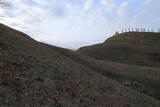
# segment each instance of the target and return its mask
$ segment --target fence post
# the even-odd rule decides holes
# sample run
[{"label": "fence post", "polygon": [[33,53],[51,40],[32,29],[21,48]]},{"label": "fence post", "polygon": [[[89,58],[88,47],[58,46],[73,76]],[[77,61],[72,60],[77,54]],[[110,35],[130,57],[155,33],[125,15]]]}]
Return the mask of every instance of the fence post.
[{"label": "fence post", "polygon": [[130,32],[130,28],[128,28],[129,33]]},{"label": "fence post", "polygon": [[116,30],[115,35],[118,35],[120,33],[117,31]]},{"label": "fence post", "polygon": [[125,27],[125,32],[127,32],[127,29]]}]

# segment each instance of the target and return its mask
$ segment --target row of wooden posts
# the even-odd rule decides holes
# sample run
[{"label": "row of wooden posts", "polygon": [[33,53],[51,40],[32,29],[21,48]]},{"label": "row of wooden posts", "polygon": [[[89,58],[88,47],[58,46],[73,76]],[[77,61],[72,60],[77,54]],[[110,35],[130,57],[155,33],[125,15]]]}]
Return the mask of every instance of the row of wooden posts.
[{"label": "row of wooden posts", "polygon": [[[123,33],[126,32],[156,32],[160,33],[160,29],[158,27],[157,31],[153,30],[153,29],[139,28],[125,28],[124,30],[123,28],[121,32]],[[117,33],[119,33],[118,31]]]}]

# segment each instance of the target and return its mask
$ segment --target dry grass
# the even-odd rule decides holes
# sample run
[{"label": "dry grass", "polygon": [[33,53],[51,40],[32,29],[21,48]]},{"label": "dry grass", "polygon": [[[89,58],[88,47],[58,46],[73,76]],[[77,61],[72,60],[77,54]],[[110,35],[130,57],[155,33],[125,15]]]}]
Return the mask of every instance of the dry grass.
[{"label": "dry grass", "polygon": [[[26,35],[20,32],[14,30],[3,25],[0,25],[0,43],[4,45],[0,45],[0,106],[6,106],[19,107],[23,106],[30,107],[50,106],[61,107],[94,107],[123,107],[128,106],[135,107],[151,107],[149,106],[159,107],[160,103],[159,101],[147,95],[131,89],[122,85],[106,76],[99,73],[93,72],[95,70],[91,68],[90,64],[86,65],[88,62],[82,60],[80,55],[78,55],[71,51],[64,49],[37,42],[33,40]],[[92,60],[87,60],[92,62]],[[2,48],[7,47],[9,48]]]},{"label": "dry grass", "polygon": [[159,49],[160,43],[160,34],[158,33],[138,33],[133,32],[129,33],[125,33],[114,36],[105,41],[104,43],[86,47],[81,48],[76,52],[85,55],[92,58],[82,58],[85,60],[89,63],[90,61],[90,66],[95,67],[92,69],[97,69],[97,72],[101,73],[113,79],[118,81],[120,83],[133,89],[135,89],[143,93],[145,93],[155,98],[160,99],[160,91],[159,93],[160,88],[159,83],[160,85],[160,47]]}]

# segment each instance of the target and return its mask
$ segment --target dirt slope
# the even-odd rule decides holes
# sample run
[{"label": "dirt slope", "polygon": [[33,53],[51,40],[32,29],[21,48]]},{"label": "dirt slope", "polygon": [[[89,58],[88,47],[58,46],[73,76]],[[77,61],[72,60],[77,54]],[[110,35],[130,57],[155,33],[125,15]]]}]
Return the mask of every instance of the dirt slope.
[{"label": "dirt slope", "polygon": [[95,58],[101,60],[113,61],[122,63],[138,65],[143,66],[156,67],[160,67],[160,33],[152,33],[134,32],[130,32],[128,33],[124,33],[117,35],[114,36],[106,40],[104,43],[91,46],[83,47],[78,50],[79,53],[86,55],[90,57]]},{"label": "dirt slope", "polygon": [[30,38],[26,35],[18,31],[12,29],[0,24],[0,106],[10,106],[14,107],[21,106],[32,107],[39,106],[71,107],[94,107],[92,106],[101,107],[138,107],[160,107],[160,102],[153,98],[126,87],[109,78],[98,73],[94,72],[89,68],[74,60],[58,51],[57,50],[58,48],[50,46],[46,44],[40,43]]}]

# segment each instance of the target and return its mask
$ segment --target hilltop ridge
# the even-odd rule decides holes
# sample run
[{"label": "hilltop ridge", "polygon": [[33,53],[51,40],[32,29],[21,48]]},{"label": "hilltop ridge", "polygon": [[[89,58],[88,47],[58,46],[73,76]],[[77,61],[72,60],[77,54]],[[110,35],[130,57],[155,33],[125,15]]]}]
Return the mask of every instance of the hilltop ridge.
[{"label": "hilltop ridge", "polygon": [[112,37],[108,39],[103,43],[97,44],[90,46],[80,48],[78,51],[80,53],[88,56],[94,58],[101,60],[115,61],[117,62],[131,64],[145,66],[156,67],[160,67],[160,33],[156,33],[138,32],[127,32],[129,33],[124,33],[112,36]]},{"label": "hilltop ridge", "polygon": [[160,33],[154,32],[128,32],[124,33],[121,33],[113,36],[108,39],[103,43],[106,44],[115,44],[113,43],[120,44],[133,45],[146,46],[155,47],[159,47],[160,45]]}]

